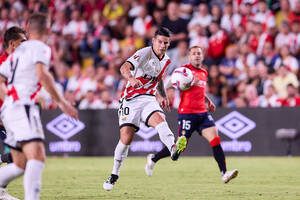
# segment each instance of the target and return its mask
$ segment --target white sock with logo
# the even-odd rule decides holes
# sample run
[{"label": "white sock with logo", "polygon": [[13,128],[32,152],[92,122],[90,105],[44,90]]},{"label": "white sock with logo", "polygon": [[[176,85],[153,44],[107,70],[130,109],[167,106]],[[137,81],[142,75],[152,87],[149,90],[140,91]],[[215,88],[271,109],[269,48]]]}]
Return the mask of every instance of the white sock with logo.
[{"label": "white sock with logo", "polygon": [[28,160],[26,166],[24,177],[24,184],[25,200],[38,200],[39,198],[41,188],[42,176],[43,169],[45,164],[42,162],[38,160]]},{"label": "white sock with logo", "polygon": [[9,183],[9,182],[18,177],[22,175],[23,175],[24,171],[23,169],[18,167],[18,166],[13,163],[11,163],[1,167],[0,168],[0,187],[6,187]]},{"label": "white sock with logo", "polygon": [[174,134],[173,134],[168,125],[167,122],[162,122],[156,126],[155,129],[158,131],[160,139],[167,147],[171,153],[171,149],[174,144],[175,140]]},{"label": "white sock with logo", "polygon": [[128,154],[129,146],[131,145],[127,145],[123,144],[119,139],[119,141],[116,147],[114,154],[114,163],[113,167],[112,174],[118,175],[119,177],[120,169],[120,168],[122,164],[126,158]]}]

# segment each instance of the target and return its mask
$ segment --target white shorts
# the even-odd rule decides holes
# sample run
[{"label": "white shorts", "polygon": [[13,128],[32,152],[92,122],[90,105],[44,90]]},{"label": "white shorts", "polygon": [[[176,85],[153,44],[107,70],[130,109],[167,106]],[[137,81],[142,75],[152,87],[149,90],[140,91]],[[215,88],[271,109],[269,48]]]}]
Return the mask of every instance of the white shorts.
[{"label": "white shorts", "polygon": [[9,105],[2,111],[1,116],[4,126],[7,132],[7,136],[4,142],[9,147],[17,150],[21,150],[20,142],[41,141],[45,139],[41,122],[40,117],[39,107],[36,105]]},{"label": "white shorts", "polygon": [[135,128],[136,133],[139,129],[140,123],[141,121],[145,123],[147,127],[148,125],[149,127],[148,122],[151,116],[156,112],[160,112],[164,113],[163,111],[156,100],[157,99],[153,96],[152,96],[143,95],[136,97],[127,101],[124,98],[120,106],[118,113],[119,119],[119,123],[120,129],[125,126],[131,126],[135,127]]}]

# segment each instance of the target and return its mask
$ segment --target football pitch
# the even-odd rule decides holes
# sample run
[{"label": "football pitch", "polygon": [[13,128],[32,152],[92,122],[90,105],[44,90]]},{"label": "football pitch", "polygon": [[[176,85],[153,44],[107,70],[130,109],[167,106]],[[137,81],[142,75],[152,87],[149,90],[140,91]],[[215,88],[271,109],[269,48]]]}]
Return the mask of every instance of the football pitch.
[{"label": "football pitch", "polygon": [[[300,200],[300,157],[227,157],[227,165],[228,169],[238,168],[240,172],[238,177],[228,184],[223,184],[216,164],[213,157],[182,157],[176,162],[166,159],[160,161],[155,167],[154,172],[152,177],[146,177],[144,170],[146,159],[145,157],[129,157],[125,162],[121,170],[120,178],[115,186],[113,191],[103,191],[102,186],[103,182],[107,179],[111,171],[113,161],[112,157],[73,157],[69,158],[48,158],[46,164],[43,176],[43,182],[41,196],[40,200],[77,200],[82,199],[87,200],[108,199],[136,199],[175,200],[180,199],[193,200],[254,200],[258,199],[265,200]],[[9,193],[18,198],[23,197],[23,188],[22,184],[23,178],[19,179],[11,183],[8,188]]]}]

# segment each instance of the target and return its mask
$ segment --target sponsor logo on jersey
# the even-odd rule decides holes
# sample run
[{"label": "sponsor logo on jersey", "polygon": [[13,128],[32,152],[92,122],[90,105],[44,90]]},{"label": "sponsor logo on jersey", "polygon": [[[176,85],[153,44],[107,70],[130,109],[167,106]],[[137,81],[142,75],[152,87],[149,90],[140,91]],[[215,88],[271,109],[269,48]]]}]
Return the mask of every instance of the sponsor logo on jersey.
[{"label": "sponsor logo on jersey", "polygon": [[146,73],[143,77],[144,80],[157,82],[158,81],[158,77],[149,75],[147,74]]},{"label": "sponsor logo on jersey", "polygon": [[141,56],[135,55],[134,54],[133,59],[138,60],[140,57]]}]

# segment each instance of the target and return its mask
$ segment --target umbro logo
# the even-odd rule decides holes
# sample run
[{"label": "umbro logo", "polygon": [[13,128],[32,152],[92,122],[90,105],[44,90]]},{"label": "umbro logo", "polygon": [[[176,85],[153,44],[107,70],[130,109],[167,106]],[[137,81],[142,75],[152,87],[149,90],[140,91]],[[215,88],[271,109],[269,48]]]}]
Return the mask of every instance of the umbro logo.
[{"label": "umbro logo", "polygon": [[250,119],[240,113],[236,111],[232,111],[232,112],[223,117],[217,121],[216,120],[216,125],[219,131],[220,131],[224,134],[232,139],[236,139],[247,133],[256,127],[256,123]]},{"label": "umbro logo", "polygon": [[54,119],[46,125],[46,128],[51,132],[59,137],[64,140],[68,140],[68,139],[76,134],[85,128],[85,124],[78,120],[71,120],[67,115],[63,113]]}]

